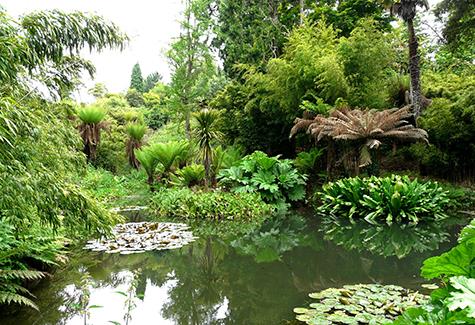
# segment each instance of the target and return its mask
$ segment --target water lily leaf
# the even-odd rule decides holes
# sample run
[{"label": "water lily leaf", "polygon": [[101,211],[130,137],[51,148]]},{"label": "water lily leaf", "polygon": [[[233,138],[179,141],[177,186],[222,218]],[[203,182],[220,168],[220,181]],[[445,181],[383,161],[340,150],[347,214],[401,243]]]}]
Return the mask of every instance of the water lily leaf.
[{"label": "water lily leaf", "polygon": [[304,314],[310,311],[308,310],[310,309],[298,307],[293,309],[294,313],[300,314]]}]

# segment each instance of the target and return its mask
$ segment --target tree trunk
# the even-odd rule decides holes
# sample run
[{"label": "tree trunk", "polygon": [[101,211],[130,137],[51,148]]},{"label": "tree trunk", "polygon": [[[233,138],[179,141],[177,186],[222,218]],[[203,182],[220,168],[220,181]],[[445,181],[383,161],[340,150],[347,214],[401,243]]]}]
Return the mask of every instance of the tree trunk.
[{"label": "tree trunk", "polygon": [[190,117],[191,113],[189,109],[187,108],[185,119],[185,131],[187,140],[191,140],[191,130]]},{"label": "tree trunk", "polygon": [[420,69],[419,62],[420,58],[418,52],[418,40],[415,34],[413,19],[408,19],[407,23],[409,39],[409,69],[411,80],[411,99],[413,107],[413,113],[416,120],[420,116],[421,110],[421,98],[420,75]]},{"label": "tree trunk", "polygon": [[152,175],[148,175],[147,182],[150,188],[150,191],[153,192],[155,191],[154,186],[153,188],[154,182],[154,176]]},{"label": "tree trunk", "polygon": [[304,16],[305,4],[305,0],[300,0],[300,25],[303,25]]}]

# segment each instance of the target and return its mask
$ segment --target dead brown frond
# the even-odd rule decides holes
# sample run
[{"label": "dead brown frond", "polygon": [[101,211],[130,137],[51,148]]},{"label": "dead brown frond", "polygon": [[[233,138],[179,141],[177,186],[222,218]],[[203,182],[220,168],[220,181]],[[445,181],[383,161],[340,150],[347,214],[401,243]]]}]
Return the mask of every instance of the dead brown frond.
[{"label": "dead brown frond", "polygon": [[391,139],[395,139],[407,141],[423,141],[428,142],[428,135],[426,131],[416,127],[409,123],[408,120],[412,115],[410,109],[410,105],[400,109],[396,108],[381,111],[375,110],[362,110],[356,109],[352,110],[347,108],[332,111],[329,117],[317,116],[313,120],[303,119],[296,119],[291,134],[292,137],[297,131],[307,128],[307,132],[314,137],[318,142],[324,138],[328,138],[332,140],[353,141],[358,141],[358,145],[362,144],[359,156],[360,160],[359,167],[371,165],[371,156],[369,150],[374,149],[378,149],[385,140]]}]

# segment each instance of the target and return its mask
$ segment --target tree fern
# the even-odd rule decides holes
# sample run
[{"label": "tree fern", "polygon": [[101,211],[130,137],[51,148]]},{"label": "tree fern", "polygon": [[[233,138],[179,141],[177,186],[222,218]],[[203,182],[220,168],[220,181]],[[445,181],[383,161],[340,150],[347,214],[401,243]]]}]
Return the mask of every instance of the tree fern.
[{"label": "tree fern", "polygon": [[46,273],[37,271],[29,270],[0,270],[0,304],[18,304],[27,306],[38,310],[38,308],[34,302],[30,299],[26,297],[26,295],[34,297],[27,289],[17,283],[17,282],[38,280],[44,277]]}]

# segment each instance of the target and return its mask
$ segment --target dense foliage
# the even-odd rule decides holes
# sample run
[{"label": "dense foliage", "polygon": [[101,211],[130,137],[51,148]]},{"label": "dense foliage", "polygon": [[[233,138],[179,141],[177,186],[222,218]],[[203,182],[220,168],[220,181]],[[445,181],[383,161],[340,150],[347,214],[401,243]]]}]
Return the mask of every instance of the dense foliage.
[{"label": "dense foliage", "polygon": [[219,175],[220,184],[224,185],[236,193],[258,193],[264,201],[277,206],[280,209],[285,208],[289,203],[304,199],[305,193],[306,176],[299,173],[295,168],[291,160],[282,160],[277,157],[269,157],[263,152],[257,151],[252,154],[244,157],[238,165],[221,171]]},{"label": "dense foliage", "polygon": [[[22,286],[24,281],[41,278],[42,274],[29,269],[61,262],[60,251],[64,244],[64,237],[80,238],[86,234],[105,234],[118,218],[112,215],[74,182],[76,175],[85,171],[85,158],[80,152],[81,143],[79,134],[67,117],[71,117],[60,103],[52,103],[39,97],[24,80],[29,77],[47,85],[52,93],[63,95],[69,92],[82,68],[92,70],[90,64],[79,56],[80,50],[87,46],[98,51],[108,47],[122,47],[127,38],[114,25],[97,16],[78,13],[67,14],[57,11],[36,12],[23,16],[18,22],[9,17],[2,9],[0,13],[0,28],[2,36],[0,75],[2,83],[0,103],[0,184],[2,188],[0,199],[0,239],[2,254],[0,258],[0,303],[21,303],[34,306],[30,299],[19,296],[29,293]],[[93,140],[88,134],[86,138]]]},{"label": "dense foliage", "polygon": [[416,225],[420,223],[426,223],[443,220],[447,217],[445,208],[449,203],[448,195],[437,182],[421,182],[416,179],[411,181],[407,176],[392,175],[394,176],[381,178],[377,177],[363,178],[358,177],[338,180],[324,185],[321,193],[317,194],[316,198],[321,201],[321,205],[317,206],[316,210],[323,218],[346,219],[353,223],[362,219],[371,225],[382,225],[403,224]]},{"label": "dense foliage", "polygon": [[257,194],[249,193],[232,193],[219,191],[205,192],[195,192],[186,188],[177,188],[175,189],[165,189],[157,192],[152,199],[151,207],[157,217],[178,221],[206,220],[211,221],[239,221],[260,222],[272,212],[271,206],[263,202]]}]

